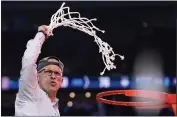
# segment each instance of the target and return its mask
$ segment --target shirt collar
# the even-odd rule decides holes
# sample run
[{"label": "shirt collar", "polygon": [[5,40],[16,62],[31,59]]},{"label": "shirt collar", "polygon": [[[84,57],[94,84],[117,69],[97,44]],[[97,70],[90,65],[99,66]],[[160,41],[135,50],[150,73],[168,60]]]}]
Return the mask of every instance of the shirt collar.
[{"label": "shirt collar", "polygon": [[57,97],[54,102],[52,102],[53,107],[54,106],[57,106],[58,108],[58,104],[59,100]]},{"label": "shirt collar", "polygon": [[[59,100],[57,97],[54,102],[52,102],[53,107],[54,106],[57,106],[58,108],[58,104]],[[47,92],[46,95],[48,96]]]}]

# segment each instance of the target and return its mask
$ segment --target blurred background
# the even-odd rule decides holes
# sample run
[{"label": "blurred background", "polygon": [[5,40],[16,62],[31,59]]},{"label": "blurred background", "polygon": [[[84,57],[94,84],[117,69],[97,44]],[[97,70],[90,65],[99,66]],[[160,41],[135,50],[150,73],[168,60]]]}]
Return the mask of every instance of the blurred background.
[{"label": "blurred background", "polygon": [[[98,35],[103,41],[108,42],[115,52],[125,56],[125,60],[121,61],[117,56],[115,63],[117,69],[105,72],[104,76],[100,76],[99,74],[105,67],[98,47],[96,43],[94,43],[94,38],[80,31],[65,27],[60,27],[54,30],[54,36],[45,43],[42,48],[42,52],[39,57],[39,59],[48,56],[58,56],[65,65],[64,74],[64,81],[62,87],[58,93],[59,103],[59,107],[61,115],[65,116],[114,116],[112,115],[123,116],[152,115],[169,115],[174,115],[171,108],[160,109],[152,109],[138,110],[131,107],[127,107],[107,105],[96,101],[96,94],[103,91],[118,89],[142,89],[160,91],[176,94],[176,17],[177,11],[176,2],[123,2],[119,1],[115,2],[95,2],[71,2],[67,1],[65,5],[70,7],[72,11],[80,12],[81,16],[89,18],[97,18],[97,21],[93,23],[101,29],[107,31],[103,34],[98,32]],[[18,80],[20,76],[21,60],[26,47],[27,40],[34,38],[37,31],[37,27],[44,24],[49,25],[51,16],[60,8],[62,2],[21,2],[3,1],[1,8],[1,44],[1,58],[2,62],[1,71],[2,94],[1,101],[1,109],[2,116],[14,116],[14,103],[16,94],[18,90]],[[139,100],[123,96],[110,96],[105,98],[112,100],[126,101]]]}]

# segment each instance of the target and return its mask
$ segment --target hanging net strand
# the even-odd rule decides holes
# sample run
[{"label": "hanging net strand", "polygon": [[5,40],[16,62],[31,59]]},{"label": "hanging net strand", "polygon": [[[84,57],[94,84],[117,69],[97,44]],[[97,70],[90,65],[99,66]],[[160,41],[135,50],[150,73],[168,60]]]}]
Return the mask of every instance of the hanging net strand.
[{"label": "hanging net strand", "polygon": [[96,31],[98,31],[103,33],[106,31],[102,30],[101,30],[95,26],[94,26],[92,22],[97,20],[96,18],[88,20],[90,19],[83,17],[82,18],[79,12],[70,12],[70,8],[68,7],[64,7],[65,3],[63,3],[60,8],[56,13],[52,15],[50,23],[48,27],[49,31],[49,36],[53,36],[53,30],[58,27],[60,26],[71,27],[71,28],[79,30],[88,34],[91,36],[93,36],[95,40],[94,41],[99,47],[99,53],[102,53],[102,58],[105,65],[105,66],[104,70],[99,74],[102,75],[103,75],[106,69],[109,71],[112,69],[116,69],[116,67],[113,62],[115,60],[115,56],[118,56],[122,59],[120,60],[124,60],[124,56],[117,54],[115,54],[112,47],[107,43],[103,41],[96,35]]}]

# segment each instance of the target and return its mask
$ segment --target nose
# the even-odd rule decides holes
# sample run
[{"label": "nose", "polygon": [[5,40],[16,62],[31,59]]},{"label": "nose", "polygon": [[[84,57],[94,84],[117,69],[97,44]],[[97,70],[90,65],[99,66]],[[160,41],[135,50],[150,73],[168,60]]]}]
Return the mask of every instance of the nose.
[{"label": "nose", "polygon": [[51,75],[51,78],[54,79],[56,78],[54,71]]}]

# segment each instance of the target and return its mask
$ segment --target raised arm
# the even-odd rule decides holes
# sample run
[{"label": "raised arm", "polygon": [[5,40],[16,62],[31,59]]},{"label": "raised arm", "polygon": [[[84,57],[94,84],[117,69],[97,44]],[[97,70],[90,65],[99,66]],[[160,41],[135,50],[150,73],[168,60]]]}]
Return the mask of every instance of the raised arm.
[{"label": "raised arm", "polygon": [[41,26],[40,28],[39,26],[39,31],[34,38],[34,39],[29,40],[26,46],[26,49],[23,56],[22,61],[22,67],[20,72],[19,87],[19,91],[17,95],[17,100],[21,102],[21,103],[25,103],[27,101],[31,101],[35,99],[37,95],[39,88],[37,77],[37,67],[36,63],[39,55],[41,52],[41,48],[46,38],[45,34],[48,34],[44,31],[46,31],[45,26]]}]

